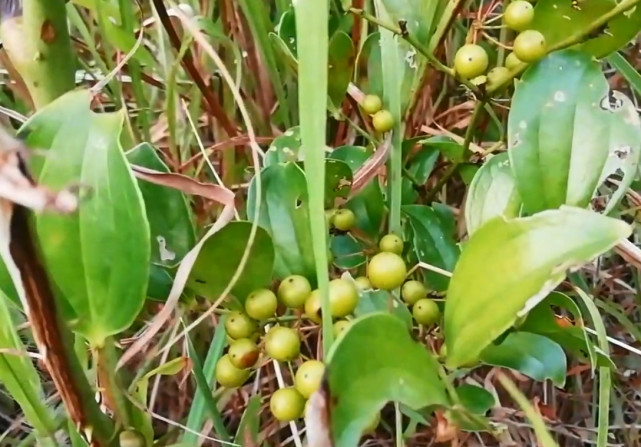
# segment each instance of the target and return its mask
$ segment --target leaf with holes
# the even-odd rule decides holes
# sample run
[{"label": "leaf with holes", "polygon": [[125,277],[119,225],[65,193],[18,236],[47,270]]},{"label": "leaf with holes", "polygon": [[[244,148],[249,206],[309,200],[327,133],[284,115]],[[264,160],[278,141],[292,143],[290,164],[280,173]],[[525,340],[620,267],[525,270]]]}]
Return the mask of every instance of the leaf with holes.
[{"label": "leaf with holes", "polygon": [[[228,224],[222,229],[207,239],[201,249],[191,270],[187,284],[189,288],[198,294],[211,300],[217,300],[228,285],[239,266],[249,243],[252,227],[252,222],[235,221]],[[232,289],[232,295],[242,303],[253,290],[269,285],[273,269],[275,253],[271,238],[265,229],[258,227],[242,272]]]},{"label": "leaf with holes", "polygon": [[487,346],[481,355],[481,361],[486,364],[513,369],[522,373],[535,380],[542,381],[550,378],[556,386],[564,387],[566,377],[567,361],[563,349],[556,343],[548,338],[541,335],[525,332],[515,332],[509,334],[500,344]]},{"label": "leaf with holes", "polygon": [[265,166],[267,166],[279,163],[292,162],[300,161],[300,155],[299,155],[301,146],[300,129],[297,125],[289,129],[274,139],[265,154]]},{"label": "leaf with holes", "polygon": [[[256,182],[255,177],[251,182],[248,193],[247,212],[250,220],[257,218],[259,225],[271,235],[275,251],[274,270],[275,275],[282,278],[291,274],[300,274],[307,277],[312,281],[315,277],[315,265],[312,250],[308,208],[307,204],[308,198],[305,174],[295,162],[269,166],[264,168],[261,175],[262,185],[262,194],[260,198],[256,197]],[[254,216],[254,200],[262,200],[259,216]]]},{"label": "leaf with holes", "polygon": [[325,202],[326,208],[330,208],[334,206],[334,203],[337,198],[346,198],[349,194],[352,183],[352,171],[349,166],[345,162],[330,158],[325,159]]},{"label": "leaf with holes", "polygon": [[[143,197],[151,231],[152,262],[160,265],[175,266],[195,244],[195,238],[193,218],[190,207],[184,194],[176,189],[150,183],[144,180],[138,180],[138,185]],[[127,153],[128,162],[164,173],[170,172],[165,163],[161,160],[153,146],[147,143],[142,143]]]},{"label": "leaf with holes", "polygon": [[563,204],[581,207],[587,206],[604,177],[619,169],[625,174],[622,183],[610,202],[610,208],[616,203],[636,174],[641,146],[641,124],[633,103],[621,93],[611,91],[598,63],[585,53],[574,50],[567,50],[550,55],[526,71],[517,86],[508,120],[508,152],[512,169],[525,212],[530,214],[546,209],[556,208]]},{"label": "leaf with holes", "polygon": [[507,152],[492,157],[477,171],[468,189],[465,207],[465,216],[468,234],[471,235],[487,221],[498,216],[510,218],[519,216],[521,201],[511,170]]},{"label": "leaf with holes", "polygon": [[327,361],[327,385],[331,400],[331,430],[335,443],[334,447],[356,447],[363,431],[378,411],[389,401],[399,402],[413,409],[422,409],[430,406],[447,404],[447,398],[438,373],[438,364],[424,346],[413,340],[405,323],[400,319],[388,313],[376,312],[356,318],[331,349]]},{"label": "leaf with holes", "polygon": [[[459,256],[459,250],[451,233],[447,230],[448,226],[443,223],[440,216],[432,208],[422,205],[407,205],[402,207],[402,211],[409,221],[413,232],[412,249],[418,260],[451,272],[456,264]],[[442,291],[447,289],[450,278],[428,270],[423,270],[423,276],[426,284],[431,290]]]},{"label": "leaf with holes", "polygon": [[[535,3],[534,18],[529,28],[540,31],[545,36],[548,47],[554,45],[577,33],[583,32],[593,22],[616,6],[617,2],[613,0],[580,0],[576,1],[540,0]],[[638,33],[641,20],[641,10],[638,6],[611,19],[603,29],[590,37],[577,47],[599,58],[603,57],[625,46]]]},{"label": "leaf with holes", "polygon": [[543,211],[531,217],[509,219],[497,217],[487,222],[474,233],[466,243],[454,270],[447,296],[444,314],[444,329],[447,346],[447,366],[454,368],[476,360],[483,349],[547,296],[565,278],[567,269],[575,269],[610,249],[616,244],[630,235],[632,229],[625,222],[575,207],[564,206],[557,210]]},{"label": "leaf with holes", "polygon": [[[357,194],[346,202],[343,206],[353,211],[356,217],[356,227],[371,237],[377,237],[379,233],[385,210],[385,206],[383,196],[378,178],[376,177],[369,181],[365,187]],[[342,146],[334,150],[328,157],[345,162],[351,169],[353,174],[361,167],[372,154],[372,151],[362,146]]]},{"label": "leaf with holes", "polygon": [[119,142],[125,111],[98,114],[91,112],[92,93],[86,89],[67,93],[42,109],[25,124],[21,132],[27,135],[28,146],[49,149],[39,170],[39,182],[53,189],[65,188],[76,181],[87,186],[92,194],[80,204],[78,212],[71,216],[44,214],[36,217],[37,234],[42,248],[44,259],[56,287],[66,302],[62,308],[73,329],[86,337],[95,345],[100,345],[106,337],[116,334],[129,327],[141,309],[146,296],[150,261],[150,233],[142,196]]}]

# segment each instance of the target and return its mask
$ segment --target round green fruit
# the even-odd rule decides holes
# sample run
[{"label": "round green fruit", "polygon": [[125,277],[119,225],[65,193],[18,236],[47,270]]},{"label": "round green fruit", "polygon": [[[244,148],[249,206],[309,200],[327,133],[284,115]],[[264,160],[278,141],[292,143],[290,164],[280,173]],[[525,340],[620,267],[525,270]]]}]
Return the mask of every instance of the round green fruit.
[{"label": "round green fruit", "polygon": [[304,307],[305,316],[312,321],[320,325],[322,320],[321,307],[321,300],[320,291],[316,288],[308,297],[305,302]]},{"label": "round green fruit", "polygon": [[228,352],[231,363],[236,367],[242,369],[246,369],[254,366],[258,360],[260,352],[256,343],[248,338],[242,338],[244,339],[239,339],[231,343]]},{"label": "round green fruit", "polygon": [[505,66],[508,70],[512,70],[517,67],[523,63],[516,55],[514,52],[510,52],[512,53],[509,53],[505,60]]},{"label": "round green fruit", "polygon": [[269,330],[269,331],[265,337],[265,352],[273,359],[279,361],[290,361],[296,358],[300,352],[300,338],[298,332],[293,329],[281,326],[276,326]]},{"label": "round green fruit", "polygon": [[454,63],[455,72],[467,79],[472,79],[484,73],[488,66],[489,62],[487,53],[483,47],[475,44],[466,44],[459,49],[456,53]]},{"label": "round green fruit", "polygon": [[228,388],[235,388],[241,386],[249,378],[250,370],[237,368],[231,361],[229,354],[225,354],[217,362],[215,370],[215,376],[218,383],[222,386]]},{"label": "round green fruit", "polygon": [[357,288],[361,291],[372,289],[372,285],[368,278],[364,276],[361,276],[354,279],[355,284]]},{"label": "round green fruit", "polygon": [[400,255],[403,251],[404,245],[402,239],[398,236],[394,234],[386,234],[379,242],[379,247],[380,251],[385,252],[395,253]]},{"label": "round green fruit", "polygon": [[352,229],[355,224],[356,220],[356,216],[351,210],[347,209],[340,209],[335,212],[333,219],[333,224],[335,228],[341,231],[348,231]]},{"label": "round green fruit", "polygon": [[127,430],[123,430],[119,435],[119,443],[121,447],[145,447],[146,443],[144,437],[137,430],[129,429]]},{"label": "round green fruit", "polygon": [[398,254],[387,252],[381,252],[372,257],[368,265],[368,278],[375,288],[386,290],[392,290],[402,285],[407,274],[407,268],[405,262]]},{"label": "round green fruit", "polygon": [[547,52],[547,47],[545,37],[539,31],[533,30],[527,30],[520,33],[515,39],[513,47],[513,52],[519,60],[528,63],[532,63],[537,61],[545,56]]},{"label": "round green fruit", "polygon": [[290,275],[283,280],[280,284],[277,291],[277,295],[280,302],[287,307],[297,309],[303,307],[306,300],[312,291],[310,283],[304,276],[298,275]]},{"label": "round green fruit", "polygon": [[394,126],[394,118],[390,111],[383,109],[374,114],[372,118],[372,124],[375,130],[380,133],[385,133],[391,130]]},{"label": "round green fruit", "polygon": [[345,317],[354,311],[358,303],[359,296],[358,291],[353,282],[345,279],[338,278],[329,282],[329,292],[330,312],[333,317]]},{"label": "round green fruit", "polygon": [[265,289],[259,289],[252,292],[247,298],[245,302],[245,311],[250,317],[256,320],[264,320],[273,316],[277,310],[278,302],[276,295],[271,290]]},{"label": "round green fruit", "polygon": [[505,67],[495,67],[489,71],[487,75],[487,79],[488,87],[491,88],[502,85],[507,82],[510,76],[510,70]]},{"label": "round green fruit", "polygon": [[380,97],[376,95],[369,94],[365,96],[361,104],[361,106],[364,112],[369,115],[373,115],[382,109],[382,101]]},{"label": "round green fruit", "polygon": [[325,365],[321,362],[317,360],[309,360],[300,365],[295,376],[295,388],[303,397],[307,399],[316,391],[320,388],[325,370]]},{"label": "round green fruit", "polygon": [[338,337],[340,335],[348,328],[351,323],[350,321],[346,320],[337,320],[333,325],[333,333],[334,337]]},{"label": "round green fruit", "polygon": [[404,283],[401,290],[401,295],[404,301],[409,305],[413,305],[419,300],[426,297],[428,291],[422,282],[415,280],[411,280]]},{"label": "round green fruit", "polygon": [[303,396],[293,387],[276,390],[270,398],[270,409],[274,417],[281,422],[289,422],[300,418],[303,414],[306,402]]},{"label": "round green fruit", "polygon": [[516,0],[510,3],[509,3],[504,12],[503,20],[508,27],[516,31],[522,31],[526,30],[534,19],[534,8],[530,2],[523,0]]},{"label": "round green fruit", "polygon": [[247,314],[238,311],[234,311],[229,313],[225,322],[225,328],[228,336],[233,339],[250,338],[259,329],[256,321],[250,318]]},{"label": "round green fruit", "polygon": [[420,324],[427,326],[437,323],[440,317],[440,311],[438,306],[436,302],[430,299],[424,298],[419,300],[414,304],[413,309],[413,316],[416,321]]}]

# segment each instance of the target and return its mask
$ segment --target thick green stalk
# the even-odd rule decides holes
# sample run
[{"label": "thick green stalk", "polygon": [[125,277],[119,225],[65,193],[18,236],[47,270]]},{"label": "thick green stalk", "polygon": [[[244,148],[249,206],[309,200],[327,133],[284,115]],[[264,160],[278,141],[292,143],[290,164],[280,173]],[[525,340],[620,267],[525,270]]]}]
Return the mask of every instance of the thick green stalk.
[{"label": "thick green stalk", "polygon": [[67,24],[65,0],[24,0],[20,2],[4,0],[0,2],[0,13],[2,17],[0,24],[0,36],[10,59],[24,80],[35,105],[39,109],[75,87],[75,62],[71,47]]},{"label": "thick green stalk", "polygon": [[298,84],[300,131],[305,157],[304,165],[308,189],[312,239],[318,285],[322,299],[322,324],[323,350],[326,357],[333,340],[332,323],[329,305],[329,284],[327,250],[327,231],[325,223],[324,200],[326,128],[328,45],[328,0],[300,0],[295,3],[296,25],[299,63],[298,68],[299,80]]}]

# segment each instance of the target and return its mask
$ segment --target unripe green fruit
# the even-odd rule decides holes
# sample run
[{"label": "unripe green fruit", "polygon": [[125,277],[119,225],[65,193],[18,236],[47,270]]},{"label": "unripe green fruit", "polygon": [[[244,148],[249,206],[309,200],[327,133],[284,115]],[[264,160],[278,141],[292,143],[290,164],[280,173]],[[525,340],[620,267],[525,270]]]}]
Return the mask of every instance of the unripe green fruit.
[{"label": "unripe green fruit", "polygon": [[382,109],[382,101],[380,97],[376,95],[369,94],[365,96],[361,104],[361,106],[364,112],[369,115],[373,115]]},{"label": "unripe green fruit", "polygon": [[306,300],[312,291],[310,283],[304,276],[298,275],[290,275],[283,280],[279,285],[277,293],[279,301],[287,307],[297,309],[303,307]]},{"label": "unripe green fruit", "polygon": [[372,124],[375,130],[380,133],[385,133],[393,129],[394,125],[394,118],[389,110],[383,109],[374,114],[372,118]]},{"label": "unripe green fruit", "polygon": [[527,30],[520,33],[515,39],[513,49],[514,54],[522,61],[528,63],[532,63],[544,57],[547,52],[547,47],[545,37],[539,31],[533,30]]},{"label": "unripe green fruit", "polygon": [[419,300],[414,304],[413,309],[413,314],[414,318],[418,323],[423,325],[428,326],[432,325],[438,322],[440,317],[440,311],[438,306],[436,302],[430,299],[425,298]]},{"label": "unripe green fruit", "polygon": [[277,390],[273,393],[270,399],[270,409],[273,415],[278,421],[285,422],[293,421],[302,417],[305,407],[305,400],[295,388],[291,387]]},{"label": "unripe green fruit", "polygon": [[271,290],[265,289],[259,289],[252,292],[247,298],[245,302],[245,310],[250,317],[256,320],[264,320],[273,316],[277,310],[278,302],[276,295]]},{"label": "unripe green fruit", "polygon": [[259,357],[260,352],[256,343],[249,339],[246,338],[237,340],[230,344],[228,352],[231,363],[236,367],[242,369],[250,368],[255,365]]},{"label": "unripe green fruit", "polygon": [[392,290],[400,286],[404,281],[407,273],[407,269],[404,260],[397,254],[386,252],[381,252],[372,257],[368,265],[368,277],[374,287],[379,289],[388,290]]},{"label": "unripe green fruit", "polygon": [[306,317],[317,324],[321,324],[322,319],[321,308],[321,300],[320,291],[316,288],[308,297],[305,302],[304,309]]},{"label": "unripe green fruit", "polygon": [[404,301],[409,305],[413,305],[419,300],[426,297],[428,290],[421,281],[411,280],[404,283],[401,290],[401,295]]},{"label": "unripe green fruit", "polygon": [[361,276],[354,279],[357,288],[361,291],[363,291],[368,290],[372,288],[372,285],[368,278],[364,276]]},{"label": "unripe green fruit", "polygon": [[358,291],[353,282],[345,279],[338,278],[329,282],[329,292],[330,312],[333,317],[344,317],[352,313],[358,304],[359,296]]},{"label": "unripe green fruit", "polygon": [[400,255],[403,251],[404,244],[402,240],[399,236],[390,233],[384,236],[379,242],[379,249],[384,252],[388,252],[398,254]]},{"label": "unripe green fruit", "polygon": [[241,386],[249,378],[250,370],[240,369],[233,365],[228,354],[224,354],[217,362],[215,370],[216,381],[222,386],[228,388],[235,388]]},{"label": "unripe green fruit", "polygon": [[300,350],[300,338],[298,332],[293,329],[281,326],[276,326],[269,330],[269,331],[265,337],[265,350],[270,357],[278,361],[290,361],[298,357]]},{"label": "unripe green fruit", "polygon": [[456,53],[454,63],[455,72],[467,79],[472,79],[484,73],[489,64],[489,59],[487,53],[483,47],[475,44],[465,44]]},{"label": "unripe green fruit", "polygon": [[307,399],[316,391],[320,388],[325,370],[325,365],[321,362],[317,360],[309,360],[300,365],[295,376],[295,388],[303,397]]},{"label": "unripe green fruit", "polygon": [[495,86],[502,85],[507,82],[510,76],[509,69],[505,67],[495,67],[489,71],[487,75],[488,87],[493,89]]},{"label": "unripe green fruit", "polygon": [[238,311],[234,311],[229,313],[225,322],[225,328],[228,336],[234,339],[249,338],[259,329],[256,321],[251,319],[247,314]]},{"label": "unripe green fruit", "polygon": [[131,429],[127,430],[123,430],[119,435],[119,441],[121,447],[145,447],[146,443],[144,438],[142,434],[135,430]]},{"label": "unripe green fruit", "polygon": [[511,70],[515,68],[523,63],[516,55],[513,51],[507,55],[507,56],[505,60],[505,67],[510,70]]},{"label": "unripe green fruit", "polygon": [[333,218],[333,224],[335,228],[341,231],[348,231],[352,229],[356,221],[356,217],[352,211],[346,208],[337,210]]},{"label": "unripe green fruit", "polygon": [[350,326],[351,322],[347,320],[337,320],[333,325],[333,333],[334,337],[337,337],[343,333]]},{"label": "unripe green fruit", "polygon": [[505,24],[510,28],[516,31],[522,31],[526,30],[534,19],[534,8],[530,2],[523,0],[516,0],[510,3],[509,3],[505,10],[503,18]]}]

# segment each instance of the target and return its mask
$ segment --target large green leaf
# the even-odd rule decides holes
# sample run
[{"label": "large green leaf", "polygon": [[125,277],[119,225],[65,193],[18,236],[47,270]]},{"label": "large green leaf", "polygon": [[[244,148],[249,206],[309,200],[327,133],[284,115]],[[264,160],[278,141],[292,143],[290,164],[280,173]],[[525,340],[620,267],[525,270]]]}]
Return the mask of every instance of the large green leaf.
[{"label": "large green leaf", "polygon": [[408,330],[411,330],[413,325],[412,315],[405,303],[400,302],[391,295],[390,292],[383,290],[368,290],[364,291],[359,291],[360,298],[356,308],[353,313],[357,317],[371,313],[382,312],[388,312],[397,317],[407,326]]},{"label": "large green leaf", "polygon": [[548,338],[541,335],[525,332],[515,332],[510,334],[498,345],[491,344],[482,352],[481,357],[482,363],[510,368],[518,371],[536,380],[542,381],[550,378],[554,384],[561,387],[565,385],[567,362],[564,351],[558,344]]},{"label": "large green leaf", "polygon": [[[616,0],[579,0],[576,4],[572,1],[540,0],[535,3],[534,16],[530,28],[538,30],[544,34],[548,46],[554,45],[570,36],[585,30],[590,24],[617,5]],[[607,30],[588,39],[578,47],[599,58],[606,56],[624,46],[639,32],[641,20],[641,8],[637,7],[614,18],[607,23]]]},{"label": "large green leaf", "polygon": [[533,213],[565,204],[582,207],[587,207],[603,178],[618,169],[624,172],[623,183],[616,194],[619,198],[635,176],[641,147],[641,124],[633,103],[621,93],[611,91],[598,63],[585,53],[574,50],[567,50],[550,55],[526,71],[516,88],[508,121],[509,156],[518,189],[527,213]]},{"label": "large green leaf", "polygon": [[292,162],[296,162],[300,160],[299,152],[301,147],[300,128],[296,126],[289,129],[274,139],[265,154],[264,162],[265,166],[292,161]]},{"label": "large green leaf", "polygon": [[[384,214],[385,208],[382,191],[378,179],[374,178],[357,194],[345,203],[344,207],[353,211],[356,217],[356,227],[371,237],[378,237]],[[360,146],[343,146],[335,149],[330,155],[330,158],[343,161],[349,166],[354,173],[364,164],[371,154],[367,148]]]},{"label": "large green leaf", "polygon": [[473,234],[466,244],[453,273],[445,305],[444,320],[445,337],[448,349],[447,364],[452,367],[461,366],[477,359],[482,350],[512,325],[519,316],[524,315],[536,305],[565,278],[567,270],[578,267],[611,248],[618,242],[630,235],[632,229],[624,222],[578,208],[564,206],[559,209],[541,212],[532,217],[509,219],[497,217],[487,222]]},{"label": "large green leaf", "polygon": [[[52,436],[56,431],[53,409],[46,406],[44,393],[38,372],[28,357],[9,353],[0,355],[0,383],[20,407],[24,414],[27,421],[43,436]],[[9,309],[10,303],[6,295],[0,291],[0,349],[7,350],[14,350],[18,352],[25,352],[26,348],[21,341],[16,328],[17,322],[13,320]]]},{"label": "large green leaf", "polygon": [[[182,258],[195,244],[194,224],[192,214],[186,198],[183,193],[175,189],[151,183],[144,180],[138,180],[138,184],[144,200],[146,212],[149,222],[151,236],[152,262],[160,265],[173,266],[179,263]],[[171,172],[165,163],[161,160],[153,146],[147,143],[142,143],[126,153],[130,163],[165,173]]]},{"label": "large green leaf", "polygon": [[282,278],[291,274],[301,274],[311,279],[315,278],[315,267],[311,244],[311,231],[309,223],[308,198],[305,176],[299,166],[292,162],[265,167],[261,173],[262,186],[262,202],[259,216],[254,216],[254,201],[257,200],[255,180],[250,184],[247,208],[248,216],[251,221],[257,218],[260,226],[268,231],[272,238],[275,250],[274,271],[277,277]]},{"label": "large green leaf", "polygon": [[430,38],[438,5],[438,1],[411,0],[383,0],[386,9],[395,22],[402,21],[406,22],[407,29],[410,34],[425,46],[426,46]]},{"label": "large green leaf", "polygon": [[335,108],[340,108],[346,93],[348,85],[352,78],[354,63],[355,52],[352,40],[348,34],[342,31],[338,31],[332,35],[329,42],[328,61],[328,95]]},{"label": "large green leaf", "polygon": [[[222,229],[213,235],[204,243],[192,268],[187,283],[188,287],[200,295],[215,301],[227,286],[237,270],[248,244],[252,226],[251,222],[231,222]],[[243,272],[232,289],[232,294],[242,302],[253,290],[268,286],[271,280],[274,261],[274,248],[270,237],[266,230],[259,227],[252,244]]]},{"label": "large green leaf", "polygon": [[39,182],[53,189],[63,188],[77,182],[89,188],[91,195],[81,203],[77,213],[71,216],[42,215],[37,218],[37,230],[46,263],[56,286],[68,304],[62,307],[73,329],[88,338],[92,343],[101,344],[105,337],[115,334],[129,327],[142,307],[146,295],[150,258],[150,234],[142,196],[119,143],[125,112],[97,114],[90,110],[92,95],[87,89],[66,94],[40,111],[26,123],[21,132],[27,133],[29,146],[49,149],[39,176]]},{"label": "large green leaf", "polygon": [[521,206],[521,202],[511,170],[507,152],[492,157],[478,170],[472,181],[468,190],[465,207],[465,216],[468,234],[471,235],[488,220],[498,216],[504,216],[508,218],[518,217]]},{"label": "large green leaf", "polygon": [[351,234],[342,234],[340,235],[332,236],[330,239],[330,247],[333,257],[332,263],[340,269],[352,269],[367,263],[367,258],[364,253],[365,248],[362,243]]},{"label": "large green leaf", "polygon": [[378,411],[389,401],[401,402],[414,410],[434,405],[447,405],[447,397],[437,372],[437,362],[423,346],[412,339],[406,325],[398,317],[385,313],[371,313],[356,319],[332,347],[327,360],[327,381],[331,398],[331,427],[336,447],[356,447],[362,432]]},{"label": "large green leaf", "polygon": [[[432,208],[422,205],[407,205],[402,207],[402,211],[408,219],[413,231],[412,249],[418,260],[449,271],[453,270],[459,256],[459,251],[452,234],[448,231],[441,218]],[[423,272],[426,285],[433,290],[442,291],[448,288],[449,278],[434,272],[427,270]]]}]

